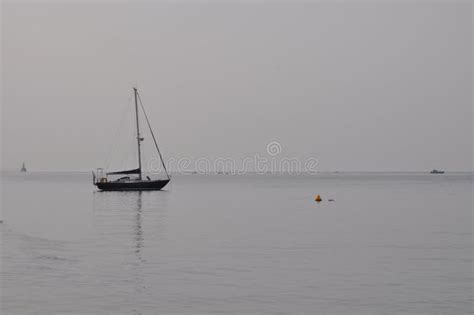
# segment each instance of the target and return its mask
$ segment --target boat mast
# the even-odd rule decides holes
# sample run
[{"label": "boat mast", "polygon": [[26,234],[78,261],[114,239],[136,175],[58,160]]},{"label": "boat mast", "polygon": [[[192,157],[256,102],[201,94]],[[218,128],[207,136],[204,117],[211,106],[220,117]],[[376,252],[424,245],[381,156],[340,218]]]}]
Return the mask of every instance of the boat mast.
[{"label": "boat mast", "polygon": [[135,105],[136,114],[136,118],[137,138],[138,155],[139,171],[139,180],[143,179],[142,178],[141,163],[141,154],[140,143],[141,141],[139,127],[138,108],[137,96],[138,92],[137,93],[137,88],[134,87]]},{"label": "boat mast", "polygon": [[153,131],[144,107],[139,94],[138,95],[138,99],[140,103],[144,116],[148,126],[153,140],[158,153],[163,167],[165,172],[168,179],[170,179],[170,177],[167,171],[164,161],[163,157],[159,148]]}]

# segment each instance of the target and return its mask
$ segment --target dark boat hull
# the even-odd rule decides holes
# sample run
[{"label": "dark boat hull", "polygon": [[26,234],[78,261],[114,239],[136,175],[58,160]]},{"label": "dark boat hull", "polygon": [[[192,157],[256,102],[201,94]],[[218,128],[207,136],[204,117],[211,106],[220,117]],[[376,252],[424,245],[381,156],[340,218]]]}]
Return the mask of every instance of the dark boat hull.
[{"label": "dark boat hull", "polygon": [[160,190],[167,185],[170,180],[166,179],[167,180],[157,180],[123,181],[124,182],[117,181],[105,182],[101,182],[95,183],[99,190],[106,191],[135,191],[156,190]]}]

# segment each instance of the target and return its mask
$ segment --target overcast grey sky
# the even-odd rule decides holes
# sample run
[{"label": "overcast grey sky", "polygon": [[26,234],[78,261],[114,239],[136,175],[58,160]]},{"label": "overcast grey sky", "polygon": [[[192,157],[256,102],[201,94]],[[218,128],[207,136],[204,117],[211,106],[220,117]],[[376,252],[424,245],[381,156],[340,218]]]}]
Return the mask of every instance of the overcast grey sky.
[{"label": "overcast grey sky", "polygon": [[2,6],[2,169],[18,169],[24,160],[31,170],[86,170],[101,166],[121,118],[134,84],[138,85],[165,157],[228,157],[237,159],[265,153],[267,142],[278,141],[282,146],[284,156],[301,158],[314,157],[320,160],[319,170],[422,171],[438,168],[449,170],[472,170],[473,83],[472,78],[472,2],[405,1],[401,3],[379,2],[258,2],[198,3],[132,2],[56,2],[22,3],[7,1]]}]

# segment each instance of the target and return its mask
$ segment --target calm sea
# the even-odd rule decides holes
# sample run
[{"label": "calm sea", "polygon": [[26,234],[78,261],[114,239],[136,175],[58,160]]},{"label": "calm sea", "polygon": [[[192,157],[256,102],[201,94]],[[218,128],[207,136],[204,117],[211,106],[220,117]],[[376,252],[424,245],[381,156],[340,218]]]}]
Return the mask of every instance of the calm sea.
[{"label": "calm sea", "polygon": [[[1,240],[1,314],[207,314],[211,313],[252,314],[465,314],[473,313],[473,174],[329,174],[292,176],[288,175],[176,175],[163,192],[97,192],[92,185],[90,173],[3,173],[1,177],[3,194],[0,230]],[[317,193],[324,199],[320,204],[313,201]]]}]

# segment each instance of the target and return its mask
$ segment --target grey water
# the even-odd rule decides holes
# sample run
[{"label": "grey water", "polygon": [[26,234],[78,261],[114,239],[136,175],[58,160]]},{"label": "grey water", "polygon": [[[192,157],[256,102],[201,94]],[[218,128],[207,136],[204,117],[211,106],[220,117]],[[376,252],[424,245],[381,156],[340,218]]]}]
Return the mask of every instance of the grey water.
[{"label": "grey water", "polygon": [[[207,314],[211,313],[260,314],[473,314],[473,174],[351,174],[347,173],[306,175],[176,175],[163,192],[97,192],[88,173],[2,173],[1,252],[1,314]],[[318,193],[324,200],[318,204],[313,200]]]}]

